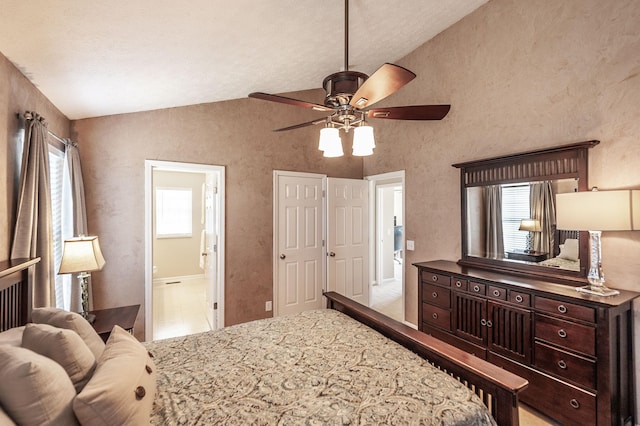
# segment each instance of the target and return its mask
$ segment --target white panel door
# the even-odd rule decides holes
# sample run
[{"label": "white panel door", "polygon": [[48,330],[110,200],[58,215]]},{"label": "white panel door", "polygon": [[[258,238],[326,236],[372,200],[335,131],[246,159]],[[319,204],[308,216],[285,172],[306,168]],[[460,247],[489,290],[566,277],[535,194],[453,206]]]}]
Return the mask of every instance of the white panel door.
[{"label": "white panel door", "polygon": [[203,187],[203,218],[205,226],[205,234],[201,238],[201,266],[204,266],[204,273],[207,284],[206,289],[207,319],[212,329],[217,330],[219,326],[215,312],[218,308],[218,302],[217,298],[218,292],[217,283],[218,267],[217,263],[218,259],[217,253],[218,249],[217,212],[216,210],[218,193],[217,177],[215,173],[208,172],[205,179],[206,183]]},{"label": "white panel door", "polygon": [[369,209],[368,200],[368,194],[369,182],[361,180],[329,178],[327,196],[327,287],[328,291],[335,291],[363,304],[369,306],[369,268],[368,264],[369,246],[368,213]]},{"label": "white panel door", "polygon": [[277,284],[275,298],[275,315],[284,315],[322,307],[323,272],[322,219],[323,200],[322,193],[324,180],[320,177],[307,177],[296,175],[276,175],[277,183],[277,204],[276,211],[277,217],[276,266]]}]

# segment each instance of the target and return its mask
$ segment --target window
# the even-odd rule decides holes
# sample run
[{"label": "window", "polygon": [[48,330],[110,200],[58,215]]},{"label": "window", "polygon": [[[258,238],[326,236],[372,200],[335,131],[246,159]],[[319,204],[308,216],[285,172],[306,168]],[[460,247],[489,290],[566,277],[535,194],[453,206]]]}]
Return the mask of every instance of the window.
[{"label": "window", "polygon": [[72,236],[71,224],[67,225],[68,218],[70,217],[71,199],[68,195],[69,188],[65,188],[65,185],[69,185],[68,178],[64,175],[68,173],[65,158],[64,147],[52,144],[49,144],[50,185],[51,193],[52,215],[53,250],[54,270],[56,272],[53,278],[55,285],[56,307],[69,310],[72,274],[57,274],[62,259],[64,240]]},{"label": "window", "polygon": [[530,188],[528,184],[521,185],[504,185],[502,188],[502,219],[504,248],[505,252],[511,252],[516,249],[526,249],[526,244],[527,232],[519,230],[520,221],[530,217],[530,202],[529,200]]},{"label": "window", "polygon": [[158,187],[155,192],[156,198],[156,238],[169,238],[192,237],[192,190],[189,188],[162,188]]}]

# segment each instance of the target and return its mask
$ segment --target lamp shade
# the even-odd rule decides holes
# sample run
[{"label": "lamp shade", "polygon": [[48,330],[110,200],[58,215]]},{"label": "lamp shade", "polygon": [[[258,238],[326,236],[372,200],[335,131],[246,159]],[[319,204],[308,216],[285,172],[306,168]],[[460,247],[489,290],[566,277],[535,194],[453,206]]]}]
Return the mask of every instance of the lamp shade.
[{"label": "lamp shade", "polygon": [[579,192],[556,194],[556,223],[558,229],[573,230],[608,231],[640,230],[640,190],[628,190],[600,191],[595,190]]},{"label": "lamp shade", "polygon": [[63,256],[58,274],[98,271],[102,269],[106,262],[101,252],[99,241],[97,236],[87,236],[69,239],[64,241]]},{"label": "lamp shade", "polygon": [[[323,157],[339,157],[344,155],[342,144],[342,141],[338,134],[338,129],[329,129],[336,131],[336,137],[331,137],[333,138],[328,139],[325,147]],[[328,129],[321,129],[324,130],[330,130]]]},{"label": "lamp shade", "polygon": [[354,128],[353,145],[353,152],[352,152],[354,156],[365,156],[372,155],[375,144],[373,129],[371,126],[364,125]]},{"label": "lamp shade", "polygon": [[541,225],[539,220],[535,219],[522,219],[520,223],[519,230],[521,231],[540,232],[541,230]]},{"label": "lamp shade", "polygon": [[318,147],[319,150],[324,152],[330,147],[333,140],[340,139],[339,134],[339,129],[330,127],[325,127],[320,130],[319,146]]}]

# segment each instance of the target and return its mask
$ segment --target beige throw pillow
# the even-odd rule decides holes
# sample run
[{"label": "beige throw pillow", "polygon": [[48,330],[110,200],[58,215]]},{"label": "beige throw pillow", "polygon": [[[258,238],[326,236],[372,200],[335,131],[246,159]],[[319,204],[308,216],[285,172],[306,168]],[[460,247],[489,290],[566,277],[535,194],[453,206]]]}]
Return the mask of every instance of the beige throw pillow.
[{"label": "beige throw pillow", "polygon": [[79,314],[56,308],[37,308],[32,311],[32,321],[35,323],[42,323],[51,325],[55,327],[73,330],[79,335],[94,355],[97,360],[104,350],[105,345],[101,338],[95,331],[89,322]]},{"label": "beige throw pillow", "polygon": [[136,425],[149,424],[156,388],[156,375],[155,366],[146,349],[134,337],[119,326],[115,326],[107,342],[104,352],[97,362],[97,366],[91,378],[84,388],[77,396],[73,403],[73,409],[78,419],[82,424],[101,425],[122,425],[127,424]]},{"label": "beige throw pillow", "polygon": [[15,422],[3,411],[1,407],[0,408],[0,426],[15,426]]},{"label": "beige throw pillow", "polygon": [[78,424],[73,412],[72,403],[76,393],[71,381],[62,367],[55,361],[24,348],[4,345],[0,349],[0,404],[15,423],[22,425],[74,425]]},{"label": "beige throw pillow", "polygon": [[[22,336],[25,326],[15,327],[0,333],[0,344],[6,344],[14,346],[21,346],[22,340]],[[0,426],[2,425],[0,422]]]},{"label": "beige throw pillow", "polygon": [[22,347],[26,348],[49,358],[55,361],[63,367],[74,385],[76,392],[80,391],[88,381],[96,366],[96,358],[78,334],[72,330],[57,328],[47,324],[27,324],[23,334]]}]

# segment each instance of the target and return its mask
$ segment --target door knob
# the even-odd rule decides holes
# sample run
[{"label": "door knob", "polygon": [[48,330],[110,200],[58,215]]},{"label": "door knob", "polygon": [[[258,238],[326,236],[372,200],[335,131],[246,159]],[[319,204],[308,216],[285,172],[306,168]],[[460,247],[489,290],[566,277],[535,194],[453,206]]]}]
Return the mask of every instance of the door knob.
[{"label": "door knob", "polygon": [[334,252],[330,252],[329,255],[331,257],[335,257],[335,253]]},{"label": "door knob", "polygon": [[281,258],[279,259],[285,259],[286,257],[286,255],[285,254],[281,254],[279,257]]}]

